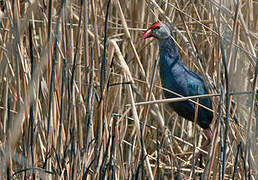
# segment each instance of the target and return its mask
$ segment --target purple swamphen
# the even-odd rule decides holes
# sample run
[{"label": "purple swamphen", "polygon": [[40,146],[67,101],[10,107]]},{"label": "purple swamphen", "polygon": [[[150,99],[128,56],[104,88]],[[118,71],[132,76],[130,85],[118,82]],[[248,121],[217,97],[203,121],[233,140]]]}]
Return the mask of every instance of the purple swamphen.
[{"label": "purple swamphen", "polygon": [[[155,22],[152,26],[148,28],[146,32],[142,35],[142,39],[153,37],[159,40],[160,54],[160,75],[163,87],[174,92],[179,94],[183,96],[190,96],[208,94],[208,92],[205,87],[203,77],[189,70],[180,59],[178,52],[177,47],[173,39],[173,32],[167,24],[159,22]],[[212,132],[209,126],[212,121],[213,117],[213,112],[198,106],[197,122],[200,127],[204,129],[204,132],[207,137],[207,139],[202,146],[201,149],[207,149],[207,147],[210,143],[212,138]],[[189,101],[184,101],[180,102],[169,103],[170,107],[171,107],[181,116],[188,120],[194,121],[195,117],[196,105]],[[208,98],[200,98],[199,103],[211,109],[213,108],[211,99],[207,97]],[[174,98],[178,97],[178,96],[164,89],[164,94],[166,98]],[[195,157],[198,158],[200,154],[199,154]]]}]

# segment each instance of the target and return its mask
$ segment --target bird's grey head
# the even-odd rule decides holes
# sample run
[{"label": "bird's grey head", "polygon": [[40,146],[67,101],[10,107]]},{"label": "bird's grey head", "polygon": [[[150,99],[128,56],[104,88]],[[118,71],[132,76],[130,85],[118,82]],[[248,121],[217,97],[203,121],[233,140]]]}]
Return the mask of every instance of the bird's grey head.
[{"label": "bird's grey head", "polygon": [[149,27],[146,31],[142,36],[142,39],[151,38],[149,37],[154,37],[158,39],[159,40],[161,40],[169,38],[171,35],[170,29],[168,25],[164,23],[158,22],[154,23],[151,27]]}]

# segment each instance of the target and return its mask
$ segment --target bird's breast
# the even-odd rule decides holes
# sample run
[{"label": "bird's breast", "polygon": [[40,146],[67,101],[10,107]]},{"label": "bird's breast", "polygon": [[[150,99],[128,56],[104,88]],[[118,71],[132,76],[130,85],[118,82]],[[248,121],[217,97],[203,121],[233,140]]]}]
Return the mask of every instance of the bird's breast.
[{"label": "bird's breast", "polygon": [[[184,87],[185,81],[188,79],[184,79],[184,72],[183,70],[176,62],[174,63],[169,62],[165,59],[161,59],[160,64],[160,74],[162,85],[165,88],[175,92],[182,95],[186,95],[184,94],[186,93]],[[166,90],[164,90],[164,94],[166,98],[172,98],[177,97],[177,96],[170,92]]]}]

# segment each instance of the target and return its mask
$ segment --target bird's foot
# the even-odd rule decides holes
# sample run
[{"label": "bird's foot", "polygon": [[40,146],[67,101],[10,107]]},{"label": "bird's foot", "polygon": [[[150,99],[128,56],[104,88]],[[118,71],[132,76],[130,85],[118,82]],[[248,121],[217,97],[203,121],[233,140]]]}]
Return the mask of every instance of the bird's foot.
[{"label": "bird's foot", "polygon": [[[207,129],[206,130],[205,128],[204,133],[207,137],[207,139],[203,144],[200,149],[204,150],[208,150],[207,149],[210,144],[212,140],[213,134],[210,128]],[[200,157],[202,152],[200,151],[196,154],[195,158],[195,162],[197,162],[197,161]]]}]

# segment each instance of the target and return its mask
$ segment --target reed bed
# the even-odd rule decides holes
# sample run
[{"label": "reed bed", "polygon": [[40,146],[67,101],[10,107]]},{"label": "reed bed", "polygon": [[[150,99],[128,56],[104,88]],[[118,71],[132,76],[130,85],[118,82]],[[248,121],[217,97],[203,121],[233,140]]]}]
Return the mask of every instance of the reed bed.
[{"label": "reed bed", "polygon": [[[257,165],[258,153],[257,145],[258,133],[257,72],[258,6],[257,1],[231,1],[141,0],[51,1],[0,1],[0,154],[0,179],[215,179],[258,179]],[[178,46],[181,58],[190,69],[202,75],[214,87],[209,95],[214,105],[213,111],[215,116],[212,126],[214,136],[208,152],[204,151],[200,161],[194,162],[195,155],[205,138],[200,128],[196,124],[182,119],[166,105],[170,101],[190,100],[195,103],[197,108],[199,96],[164,100],[158,69],[159,55],[157,42],[152,40],[142,40],[141,35],[154,21],[162,21],[171,25],[176,35],[175,39]],[[231,118],[237,116],[238,124]],[[229,111],[233,107],[234,111]]]}]

